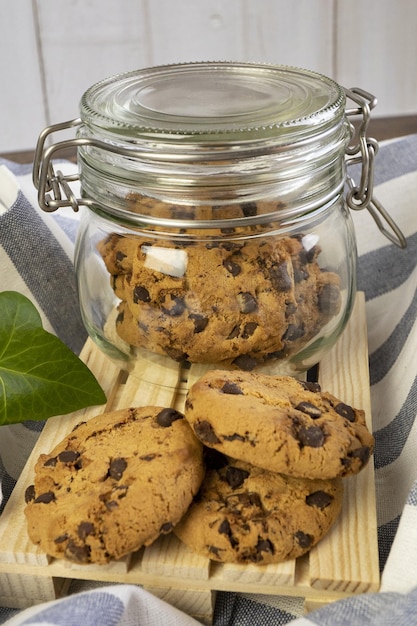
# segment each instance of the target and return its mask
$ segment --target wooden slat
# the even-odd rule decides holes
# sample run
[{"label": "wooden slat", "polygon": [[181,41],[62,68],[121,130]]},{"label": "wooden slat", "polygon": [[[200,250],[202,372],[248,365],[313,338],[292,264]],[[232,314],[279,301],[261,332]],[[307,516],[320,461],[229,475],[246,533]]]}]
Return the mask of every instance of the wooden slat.
[{"label": "wooden slat", "polygon": [[27,608],[28,604],[28,599],[35,597],[38,603],[50,601],[65,595],[68,591],[70,580],[61,578],[43,577],[36,577],[26,574],[2,574],[0,581],[0,588],[1,606],[22,609]]},{"label": "wooden slat", "polygon": [[144,572],[157,576],[168,577],[177,577],[183,579],[208,580],[210,571],[210,560],[195,553],[194,553],[183,544],[174,534],[162,537],[144,551],[141,564]]},{"label": "wooden slat", "polygon": [[[344,480],[344,498],[342,507],[343,513],[330,533],[310,552],[310,568],[311,586],[322,589],[335,589],[355,593],[378,590],[379,582],[379,568],[373,458],[368,467],[357,476]],[[365,411],[368,428],[372,431],[371,403],[370,402],[366,320],[364,295],[360,292],[356,299],[355,308],[348,324],[348,328],[334,347],[321,361],[319,369],[319,381],[323,389],[328,389],[348,403]]]},{"label": "wooden slat", "polygon": [[255,588],[262,589],[262,586],[267,584],[280,586],[285,585],[294,585],[295,577],[295,560],[290,560],[282,563],[257,566],[252,564],[244,565],[227,563],[222,566],[222,576],[225,581],[233,581],[247,585]]},{"label": "wooden slat", "polygon": [[181,366],[174,361],[169,360],[165,357],[155,354],[138,351],[135,364],[127,379],[122,392],[118,399],[118,407],[139,406],[162,406],[171,407],[175,404],[176,391],[180,383],[181,375]]}]

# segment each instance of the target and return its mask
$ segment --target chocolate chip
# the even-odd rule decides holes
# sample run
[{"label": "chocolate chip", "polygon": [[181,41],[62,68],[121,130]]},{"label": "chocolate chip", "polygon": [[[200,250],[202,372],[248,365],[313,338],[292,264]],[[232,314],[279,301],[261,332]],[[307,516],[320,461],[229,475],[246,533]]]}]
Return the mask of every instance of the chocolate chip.
[{"label": "chocolate chip", "polygon": [[54,541],[55,544],[59,544],[62,543],[67,540],[69,536],[68,535],[67,533],[64,533],[55,538]]},{"label": "chocolate chip", "polygon": [[239,337],[240,331],[240,326],[238,325],[236,325],[232,330],[227,338],[228,340],[233,339]]},{"label": "chocolate chip", "polygon": [[74,560],[81,563],[85,563],[89,562],[90,556],[90,550],[89,546],[83,545],[82,546],[78,545],[71,539],[67,544],[65,553],[68,559]]},{"label": "chocolate chip", "polygon": [[318,296],[318,304],[319,310],[327,315],[332,316],[336,314],[339,310],[340,296],[340,291],[338,286],[333,284],[325,284],[322,289]]},{"label": "chocolate chip", "polygon": [[324,436],[323,432],[319,426],[312,426],[308,427],[301,427],[298,432],[298,439],[302,445],[310,447],[317,448],[322,446],[324,442]]},{"label": "chocolate chip", "polygon": [[174,317],[180,316],[184,311],[186,307],[183,299],[176,296],[171,296],[171,305],[166,307],[161,306],[162,310],[168,315]]},{"label": "chocolate chip", "polygon": [[121,324],[124,320],[124,311],[120,311],[122,312],[119,312],[116,318],[116,325]]},{"label": "chocolate chip", "polygon": [[238,544],[238,540],[233,536],[231,528],[229,523],[227,519],[224,519],[220,524],[218,530],[219,534],[223,534],[227,536],[232,547],[233,548],[235,548]]},{"label": "chocolate chip", "polygon": [[116,261],[116,265],[118,265],[125,259],[127,255],[121,251],[119,249],[116,253],[115,257]]},{"label": "chocolate chip", "polygon": [[66,464],[74,463],[78,459],[80,455],[77,451],[66,450],[58,454],[58,460],[63,463]]},{"label": "chocolate chip", "polygon": [[351,422],[355,422],[355,413],[352,407],[342,402],[337,404],[334,408],[336,412],[338,414],[346,419]]},{"label": "chocolate chip", "polygon": [[319,383],[310,381],[299,381],[300,385],[304,388],[303,389],[316,393],[317,393],[321,392],[321,388]]},{"label": "chocolate chip", "polygon": [[222,392],[226,394],[237,395],[243,395],[243,391],[242,390],[236,383],[232,382],[227,382],[222,386],[221,391]]},{"label": "chocolate chip", "polygon": [[317,246],[313,246],[309,249],[302,249],[299,254],[299,257],[302,263],[305,264],[313,262],[319,251],[319,249]]},{"label": "chocolate chip", "polygon": [[248,322],[250,323],[246,323],[243,329],[242,336],[243,339],[246,339],[253,335],[257,328],[258,328],[258,324],[255,322]]},{"label": "chocolate chip", "polygon": [[305,332],[304,328],[302,325],[298,326],[294,324],[289,324],[286,331],[285,332],[282,337],[283,342],[284,341],[294,341],[304,336]]},{"label": "chocolate chip", "polygon": [[238,433],[234,433],[231,435],[224,435],[223,437],[224,441],[239,441],[243,442],[247,440],[247,438]]},{"label": "chocolate chip", "polygon": [[212,554],[219,559],[220,559],[220,554],[222,551],[222,549],[218,547],[211,545],[209,546],[208,547],[208,551]]},{"label": "chocolate chip", "polygon": [[[239,250],[242,246],[243,245],[232,241],[224,241],[220,243],[220,248],[222,248],[229,252]],[[233,231],[234,233],[234,228]]]},{"label": "chocolate chip", "polygon": [[87,536],[88,536],[94,532],[94,526],[91,522],[85,521],[79,524],[77,531],[78,536],[80,539],[85,540]]},{"label": "chocolate chip", "polygon": [[134,287],[133,294],[133,300],[136,305],[139,302],[150,302],[151,300],[149,292],[145,287],[139,285]]},{"label": "chocolate chip", "polygon": [[186,220],[191,219],[191,220],[195,219],[195,212],[194,207],[186,208],[188,207],[175,206],[171,207],[173,215],[176,219]]},{"label": "chocolate chip", "polygon": [[216,434],[212,426],[209,422],[205,421],[201,421],[194,424],[194,430],[198,438],[203,442],[207,444],[217,444],[221,443]]},{"label": "chocolate chip", "polygon": [[156,458],[158,456],[154,453],[152,454],[148,454],[140,456],[139,459],[144,461],[146,462],[150,462]]},{"label": "chocolate chip", "polygon": [[240,311],[245,314],[250,313],[256,311],[258,305],[255,297],[249,292],[240,292],[237,296],[238,303]]},{"label": "chocolate chip", "polygon": [[160,426],[165,427],[170,427],[175,420],[183,419],[184,415],[174,409],[170,408],[165,408],[160,411],[156,417],[156,421]]},{"label": "chocolate chip", "polygon": [[219,534],[224,534],[229,535],[231,532],[231,528],[229,523],[227,519],[224,519],[220,524],[218,530]]},{"label": "chocolate chip", "polygon": [[257,365],[257,361],[252,357],[248,355],[244,354],[237,356],[233,361],[233,364],[237,366],[239,368],[244,371],[250,371],[254,369]]},{"label": "chocolate chip", "polygon": [[253,216],[257,215],[257,206],[255,202],[246,202],[248,203],[243,203],[240,205],[244,216],[247,217]]},{"label": "chocolate chip", "polygon": [[107,509],[107,510],[111,511],[119,506],[117,502],[113,500],[111,500],[106,502],[105,501],[105,505]]},{"label": "chocolate chip", "polygon": [[297,311],[297,304],[291,301],[287,301],[286,304],[285,314],[285,318],[287,319]]},{"label": "chocolate chip", "polygon": [[160,528],[160,532],[164,534],[168,534],[173,528],[173,523],[171,522],[167,522],[163,524],[162,524]]},{"label": "chocolate chip", "polygon": [[34,500],[35,498],[35,488],[33,484],[27,487],[25,491],[25,502],[28,503]]},{"label": "chocolate chip", "polygon": [[265,361],[269,360],[280,359],[284,357],[285,355],[285,351],[283,350],[276,350],[278,351],[271,352],[264,355],[264,357]]},{"label": "chocolate chip", "polygon": [[270,277],[271,283],[274,289],[279,292],[286,292],[292,289],[292,280],[288,272],[287,264],[283,262],[272,266],[270,270]]},{"label": "chocolate chip", "polygon": [[228,272],[234,276],[238,276],[241,272],[241,266],[233,261],[229,258],[230,259],[226,259],[223,261],[223,265]]},{"label": "chocolate chip", "polygon": [[55,467],[57,463],[57,457],[51,457],[51,458],[46,461],[45,460],[44,467]]},{"label": "chocolate chip", "polygon": [[226,471],[226,480],[229,485],[233,490],[241,486],[249,475],[248,471],[235,467],[229,466]]},{"label": "chocolate chip", "polygon": [[194,333],[197,334],[202,332],[207,327],[209,320],[208,318],[198,314],[190,314],[189,317],[193,322],[194,324]]},{"label": "chocolate chip", "polygon": [[366,465],[368,463],[370,456],[370,448],[367,446],[363,446],[361,447],[356,449],[351,452],[349,456],[352,458],[358,458],[362,464],[362,465]]},{"label": "chocolate chip", "polygon": [[313,538],[311,535],[307,534],[302,531],[297,531],[294,535],[295,538],[297,542],[301,548],[306,549],[310,548],[313,542]]},{"label": "chocolate chip", "polygon": [[37,497],[34,501],[36,503],[42,503],[47,504],[55,500],[55,496],[53,492],[45,492]]},{"label": "chocolate chip", "polygon": [[306,401],[303,401],[298,404],[295,408],[295,409],[300,411],[306,414],[312,418],[312,419],[316,419],[320,417],[322,413],[321,409],[317,407],[311,403]]},{"label": "chocolate chip", "polygon": [[113,492],[114,494],[119,500],[125,497],[126,497],[129,487],[128,485],[124,484],[120,485],[118,485],[113,487]]},{"label": "chocolate chip", "polygon": [[127,461],[123,458],[119,457],[112,460],[110,464],[109,471],[109,476],[116,480],[120,480],[127,466]]},{"label": "chocolate chip", "polygon": [[294,279],[295,283],[299,283],[304,280],[307,280],[309,275],[307,270],[306,270],[296,263],[294,263],[293,266],[294,275]]},{"label": "chocolate chip", "polygon": [[333,496],[322,490],[317,491],[310,494],[306,497],[306,504],[309,506],[315,506],[319,508],[319,509],[323,509],[330,505],[333,500]]},{"label": "chocolate chip", "polygon": [[164,349],[168,356],[172,359],[177,362],[183,362],[187,360],[188,358],[188,354],[184,352],[177,348],[168,346],[169,347],[164,347]]},{"label": "chocolate chip", "polygon": [[263,539],[259,538],[256,547],[256,551],[259,553],[263,552],[267,552],[273,554],[274,554],[275,551],[273,543],[268,539]]}]

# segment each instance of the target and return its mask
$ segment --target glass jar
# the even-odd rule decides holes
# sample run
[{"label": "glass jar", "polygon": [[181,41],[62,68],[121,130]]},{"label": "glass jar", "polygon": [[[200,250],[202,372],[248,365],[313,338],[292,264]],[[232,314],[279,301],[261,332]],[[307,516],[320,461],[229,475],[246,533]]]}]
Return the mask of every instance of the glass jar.
[{"label": "glass jar", "polygon": [[[89,88],[81,99],[79,120],[46,129],[40,138],[34,170],[42,208],[53,211],[60,206],[82,207],[75,261],[82,317],[90,336],[109,356],[133,361],[145,358],[173,361],[187,367],[190,363],[296,375],[315,364],[340,336],[352,311],[356,287],[356,243],[344,187],[350,186],[349,203],[354,209],[369,201],[369,186],[365,171],[358,189],[346,174],[346,155],[356,162],[372,158],[376,150],[373,140],[351,147],[353,131],[346,109],[346,91],[331,79],[306,70],[270,65],[220,62],[183,64],[145,69],[112,77]],[[52,157],[61,146],[77,146],[81,197],[77,199],[70,185],[73,179],[53,170]],[[77,127],[76,139],[43,149],[47,134],[70,126]],[[370,108],[365,98],[354,91],[353,98],[361,104],[354,114]]]}]

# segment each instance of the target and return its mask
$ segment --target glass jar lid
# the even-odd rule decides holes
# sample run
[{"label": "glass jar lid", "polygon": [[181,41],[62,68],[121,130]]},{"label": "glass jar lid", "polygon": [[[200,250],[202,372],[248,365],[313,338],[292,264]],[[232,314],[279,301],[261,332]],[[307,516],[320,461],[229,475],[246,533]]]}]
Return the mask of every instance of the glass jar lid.
[{"label": "glass jar lid", "polygon": [[[126,215],[126,197],[137,192],[164,201],[195,205],[215,200],[215,205],[262,200],[278,197],[282,200],[274,215],[282,220],[303,215],[336,199],[348,183],[347,205],[354,210],[368,208],[380,229],[394,243],[405,247],[404,236],[383,208],[373,197],[374,160],[378,147],[377,141],[367,136],[370,112],[376,103],[376,97],[360,88],[345,89],[326,76],[304,69],[276,65],[229,62],[203,62],[152,67],[110,77],[90,87],[81,98],[79,118],[48,127],[40,135],[36,149],[33,172],[34,184],[38,189],[40,207],[49,212],[61,206],[71,206],[76,212],[81,205],[100,206],[119,215]],[[57,150],[77,147],[80,176],[68,176],[54,170],[52,159]],[[45,147],[46,140],[52,133],[77,127],[75,138]],[[346,166],[362,164],[360,184],[356,185],[351,176],[346,177]],[[354,128],[347,117],[362,116],[356,142],[350,146]],[[79,178],[83,197],[77,198],[69,184]],[[356,103],[354,109],[346,110],[346,99]],[[137,217],[150,224],[152,216],[142,215]]]},{"label": "glass jar lid", "polygon": [[81,100],[81,118],[83,123],[100,132],[108,132],[130,143],[140,143],[145,139],[173,140],[188,143],[212,144],[217,142],[230,143],[274,138],[274,142],[282,145],[319,135],[327,128],[336,126],[344,114],[345,96],[343,89],[331,79],[314,72],[283,66],[226,62],[214,63],[210,62],[159,66],[118,75],[99,82],[86,91]]}]

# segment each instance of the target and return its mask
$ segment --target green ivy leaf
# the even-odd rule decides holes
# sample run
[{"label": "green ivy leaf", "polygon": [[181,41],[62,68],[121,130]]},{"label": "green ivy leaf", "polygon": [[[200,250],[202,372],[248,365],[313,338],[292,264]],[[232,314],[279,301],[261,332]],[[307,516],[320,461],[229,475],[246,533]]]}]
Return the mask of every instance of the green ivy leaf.
[{"label": "green ivy leaf", "polygon": [[22,422],[28,420],[43,420],[53,416],[67,413],[90,406],[103,404],[106,400],[105,394],[91,371],[71,350],[56,337],[43,329],[40,315],[30,300],[17,292],[7,291],[0,293],[0,425]]}]

